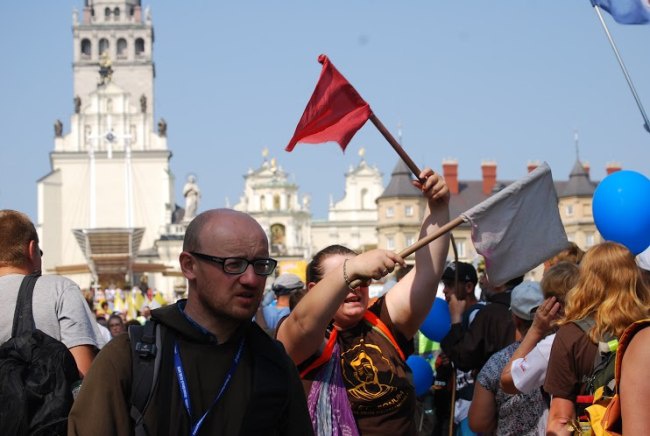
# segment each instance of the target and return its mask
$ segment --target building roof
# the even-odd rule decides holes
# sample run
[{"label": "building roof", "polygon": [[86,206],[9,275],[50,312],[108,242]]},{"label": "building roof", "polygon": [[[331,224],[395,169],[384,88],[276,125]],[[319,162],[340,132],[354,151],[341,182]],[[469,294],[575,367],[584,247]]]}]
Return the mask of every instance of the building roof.
[{"label": "building roof", "polygon": [[577,159],[570,174],[569,179],[562,191],[557,191],[560,197],[571,197],[584,196],[591,197],[594,193],[596,184],[589,179],[589,175],[580,161]]},{"label": "building roof", "polygon": [[413,176],[411,171],[403,160],[399,159],[391,175],[391,178],[388,185],[378,199],[393,197],[421,197],[422,193],[411,183]]},{"label": "building roof", "polygon": [[450,200],[449,206],[450,212],[450,218],[458,217],[461,213],[465,212],[471,208],[485,200],[493,194],[499,191],[513,182],[510,181],[497,180],[495,187],[489,195],[483,193],[483,180],[474,180],[468,181],[458,180],[459,190],[458,194],[452,194]]},{"label": "building roof", "polygon": [[[497,180],[494,188],[491,194],[487,195],[483,193],[483,184],[482,180],[458,180],[459,190],[458,194],[452,194],[450,200],[450,217],[454,218],[471,208],[485,200],[490,196],[514,182],[510,180]],[[554,183],[555,190],[559,197],[585,196],[590,197],[592,196],[598,183],[590,180],[589,175],[581,163],[577,161],[571,172],[569,180],[555,180]]]}]

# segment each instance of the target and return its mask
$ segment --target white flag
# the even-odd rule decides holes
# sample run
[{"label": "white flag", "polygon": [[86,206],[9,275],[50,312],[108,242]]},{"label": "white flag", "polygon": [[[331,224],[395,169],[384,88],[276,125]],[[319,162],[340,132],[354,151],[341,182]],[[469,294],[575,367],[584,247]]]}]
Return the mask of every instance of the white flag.
[{"label": "white flag", "polygon": [[476,206],[461,214],[464,220],[470,222],[473,243],[477,251],[485,258],[486,270],[489,282],[494,285],[500,285],[511,279],[524,274],[567,247],[568,241],[559,214],[557,196],[554,187],[550,168],[545,161],[523,179],[512,184]]}]

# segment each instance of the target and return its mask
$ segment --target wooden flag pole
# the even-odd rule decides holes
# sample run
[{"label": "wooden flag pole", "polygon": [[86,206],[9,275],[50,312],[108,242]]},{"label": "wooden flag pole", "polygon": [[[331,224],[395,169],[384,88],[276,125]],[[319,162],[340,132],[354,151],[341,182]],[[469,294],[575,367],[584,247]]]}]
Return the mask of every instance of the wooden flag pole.
[{"label": "wooden flag pole", "polygon": [[418,167],[397,141],[383,124],[372,112],[369,118],[379,131],[395,150],[401,158],[406,164],[413,173],[418,180],[419,178],[420,170]]},{"label": "wooden flag pole", "polygon": [[[399,254],[402,258],[405,258],[424,246],[460,225],[464,220],[462,216],[459,216],[441,227],[435,232],[422,238],[412,245],[401,251]],[[363,281],[359,279],[355,279],[350,285],[351,288],[355,288],[362,285]]]},{"label": "wooden flag pole", "polygon": [[451,436],[454,434],[454,430],[455,406],[456,396],[457,374],[455,366],[452,363],[451,367],[452,369],[451,384],[452,384],[450,409],[449,424],[449,430],[448,435]]},{"label": "wooden flag pole", "polygon": [[405,258],[424,246],[448,232],[455,228],[464,222],[463,216],[459,216],[441,227],[438,231],[435,232],[422,238],[412,245],[403,250],[398,254],[403,258]]}]

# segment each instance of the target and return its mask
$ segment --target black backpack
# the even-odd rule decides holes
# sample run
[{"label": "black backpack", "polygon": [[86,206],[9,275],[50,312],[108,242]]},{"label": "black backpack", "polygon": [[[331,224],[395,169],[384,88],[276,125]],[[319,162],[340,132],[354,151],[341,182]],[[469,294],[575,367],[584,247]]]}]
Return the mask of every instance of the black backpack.
[{"label": "black backpack", "polygon": [[8,435],[65,435],[67,431],[67,418],[73,403],[73,389],[79,386],[80,377],[74,358],[65,344],[35,328],[32,307],[32,297],[34,286],[40,274],[35,273],[25,277],[21,284],[15,309],[11,339],[0,346],[0,433]]},{"label": "black backpack", "polygon": [[134,435],[143,436],[150,434],[144,423],[144,414],[149,404],[153,391],[158,380],[161,358],[161,325],[149,319],[144,326],[133,325],[129,326],[128,333],[131,345],[132,371],[133,380],[130,403],[130,415],[134,423]]}]

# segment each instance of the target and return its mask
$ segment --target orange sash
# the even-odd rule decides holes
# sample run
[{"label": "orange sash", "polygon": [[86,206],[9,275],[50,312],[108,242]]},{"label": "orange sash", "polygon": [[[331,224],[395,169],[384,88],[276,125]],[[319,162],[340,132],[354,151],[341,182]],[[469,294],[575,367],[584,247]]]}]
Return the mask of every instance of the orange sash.
[{"label": "orange sash", "polygon": [[[364,315],[364,320],[378,333],[390,342],[394,347],[402,360],[406,360],[403,352],[392,334],[386,325],[382,322],[380,318],[370,311],[366,311]],[[332,357],[332,353],[338,334],[336,329],[333,329],[322,352],[313,362],[300,372],[300,377],[303,378],[310,372],[326,363]]]}]

